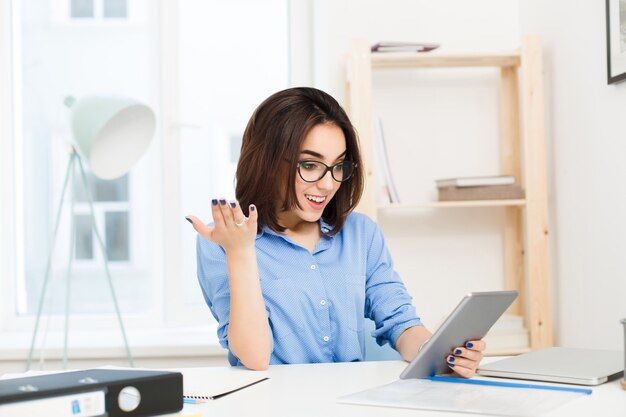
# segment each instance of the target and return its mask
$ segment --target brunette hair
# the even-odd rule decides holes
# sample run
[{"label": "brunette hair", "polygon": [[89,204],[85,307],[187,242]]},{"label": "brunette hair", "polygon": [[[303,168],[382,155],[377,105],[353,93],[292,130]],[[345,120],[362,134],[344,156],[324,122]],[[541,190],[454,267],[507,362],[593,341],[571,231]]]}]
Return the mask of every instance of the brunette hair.
[{"label": "brunette hair", "polygon": [[346,141],[346,160],[354,161],[356,166],[352,177],[341,185],[335,195],[323,211],[322,219],[333,228],[327,234],[335,234],[340,231],[348,215],[357,205],[363,192],[364,178],[357,134],[346,113],[334,98],[322,91],[314,88],[298,87],[280,91],[272,95],[260,104],[251,116],[243,136],[241,151],[236,173],[236,197],[247,216],[249,204],[254,204],[258,210],[258,221],[259,231],[264,225],[277,232],[282,232],[286,229],[278,224],[276,204],[281,195],[285,195],[281,209],[286,211],[299,207],[295,190],[296,172],[301,145],[311,129],[320,124],[330,124],[339,127],[342,131]]}]

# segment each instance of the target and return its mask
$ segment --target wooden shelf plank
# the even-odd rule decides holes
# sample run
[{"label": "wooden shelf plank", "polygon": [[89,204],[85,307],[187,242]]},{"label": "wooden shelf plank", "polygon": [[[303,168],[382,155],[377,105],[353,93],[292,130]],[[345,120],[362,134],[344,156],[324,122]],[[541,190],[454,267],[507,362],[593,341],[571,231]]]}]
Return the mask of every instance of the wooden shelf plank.
[{"label": "wooden shelf plank", "polygon": [[371,60],[372,68],[396,68],[451,67],[519,67],[521,61],[519,52],[491,53],[486,54],[468,53],[444,53],[433,51],[432,52],[420,53],[395,52],[391,53],[371,53]]},{"label": "wooden shelf plank", "polygon": [[415,203],[391,203],[378,205],[378,210],[414,209],[427,208],[452,208],[475,207],[496,207],[500,206],[504,207],[509,206],[524,206],[526,203],[525,199],[515,199],[513,200],[482,200],[460,201],[446,201],[442,202],[438,201]]}]

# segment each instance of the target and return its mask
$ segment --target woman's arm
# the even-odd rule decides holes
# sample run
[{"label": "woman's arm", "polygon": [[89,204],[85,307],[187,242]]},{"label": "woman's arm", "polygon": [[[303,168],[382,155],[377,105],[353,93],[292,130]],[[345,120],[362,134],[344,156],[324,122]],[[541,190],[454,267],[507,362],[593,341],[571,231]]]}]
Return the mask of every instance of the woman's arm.
[{"label": "woman's arm", "polygon": [[418,353],[422,346],[429,340],[432,335],[432,333],[423,326],[414,326],[407,329],[400,335],[396,341],[396,349],[401,355],[404,360],[408,362],[412,361]]},{"label": "woman's arm", "polygon": [[234,250],[226,252],[226,261],[228,266],[230,290],[230,315],[228,333],[229,345],[233,353],[247,368],[255,370],[263,370],[268,368],[271,354],[271,340],[269,324],[261,289],[255,250],[251,249]]},{"label": "woman's arm", "polygon": [[197,232],[204,238],[220,245],[225,250],[230,292],[230,305],[228,327],[228,345],[233,354],[249,369],[258,370],[268,369],[272,346],[270,329],[260,284],[255,246],[258,215],[254,206],[250,207],[249,218],[246,218],[236,202],[227,203],[224,199],[218,200],[213,199],[211,205],[214,222],[214,227],[209,227],[192,215],[187,217]]}]

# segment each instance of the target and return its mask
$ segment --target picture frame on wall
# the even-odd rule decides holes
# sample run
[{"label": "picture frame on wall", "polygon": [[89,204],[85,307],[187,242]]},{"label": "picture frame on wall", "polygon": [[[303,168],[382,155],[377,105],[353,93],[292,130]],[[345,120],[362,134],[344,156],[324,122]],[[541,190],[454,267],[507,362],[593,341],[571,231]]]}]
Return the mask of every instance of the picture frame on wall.
[{"label": "picture frame on wall", "polygon": [[607,74],[608,84],[612,84],[621,81],[626,80],[626,0],[606,0],[606,22],[607,44]]}]

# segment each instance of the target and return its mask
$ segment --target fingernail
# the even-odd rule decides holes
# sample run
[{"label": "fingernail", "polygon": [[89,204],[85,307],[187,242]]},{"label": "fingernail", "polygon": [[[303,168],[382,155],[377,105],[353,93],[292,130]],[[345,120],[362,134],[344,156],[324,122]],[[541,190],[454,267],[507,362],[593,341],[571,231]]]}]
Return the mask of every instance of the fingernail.
[{"label": "fingernail", "polygon": [[189,223],[193,224],[192,220],[190,218],[186,216],[185,218]]},{"label": "fingernail", "polygon": [[467,344],[466,342],[466,347],[469,348],[473,348],[474,344],[473,346],[473,343],[469,342]]},{"label": "fingernail", "polygon": [[450,367],[454,367],[455,365],[452,363],[448,363],[449,368]]},{"label": "fingernail", "polygon": [[216,206],[218,204],[218,200],[216,199],[212,199],[212,201],[211,201],[213,206]]},{"label": "fingernail", "polygon": [[226,200],[224,199],[220,199],[219,201],[221,205],[225,205],[226,204]]},{"label": "fingernail", "polygon": [[461,349],[456,349],[454,352],[454,354],[458,355],[462,353]]},{"label": "fingernail", "polygon": [[255,211],[256,209],[257,208],[253,205],[250,206],[250,211]]},{"label": "fingernail", "polygon": [[454,362],[455,360],[456,359],[452,356],[449,356],[448,359],[449,362]]},{"label": "fingernail", "polygon": [[230,202],[230,207],[233,208],[237,207],[236,206],[236,203],[233,201]]}]

